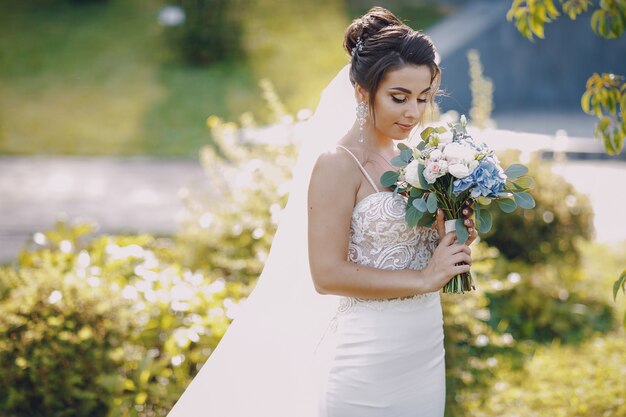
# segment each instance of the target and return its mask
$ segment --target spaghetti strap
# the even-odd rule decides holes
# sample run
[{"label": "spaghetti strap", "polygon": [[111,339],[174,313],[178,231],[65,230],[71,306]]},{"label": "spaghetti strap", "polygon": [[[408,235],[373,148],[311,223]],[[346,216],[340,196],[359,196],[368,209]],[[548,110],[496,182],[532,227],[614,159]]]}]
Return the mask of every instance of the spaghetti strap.
[{"label": "spaghetti strap", "polygon": [[349,150],[345,147],[341,145],[337,145],[337,147],[339,147],[343,149],[349,153],[356,162],[358,165],[360,169],[366,178],[372,186],[376,192],[379,192],[378,188],[370,176],[354,154]]}]

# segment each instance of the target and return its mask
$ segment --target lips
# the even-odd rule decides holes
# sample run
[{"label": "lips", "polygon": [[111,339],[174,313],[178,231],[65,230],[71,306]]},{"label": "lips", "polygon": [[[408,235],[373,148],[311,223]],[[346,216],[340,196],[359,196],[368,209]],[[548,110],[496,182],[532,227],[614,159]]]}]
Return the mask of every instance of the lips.
[{"label": "lips", "polygon": [[401,129],[405,131],[409,131],[416,125],[412,124],[406,124],[396,123],[397,126]]}]

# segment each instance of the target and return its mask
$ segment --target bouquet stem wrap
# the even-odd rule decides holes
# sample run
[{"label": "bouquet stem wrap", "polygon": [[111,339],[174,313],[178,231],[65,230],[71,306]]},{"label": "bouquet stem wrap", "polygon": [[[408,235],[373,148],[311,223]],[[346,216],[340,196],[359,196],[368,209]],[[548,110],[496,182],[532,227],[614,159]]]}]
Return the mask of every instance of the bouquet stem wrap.
[{"label": "bouquet stem wrap", "polygon": [[[462,293],[476,289],[474,283],[473,278],[471,272],[467,272],[454,276],[443,288],[443,293]],[[444,224],[445,230],[445,234],[453,231],[456,233],[456,226],[459,221],[463,222],[463,219],[454,219],[450,220],[446,220]],[[457,243],[460,243],[458,239],[457,238]]]}]

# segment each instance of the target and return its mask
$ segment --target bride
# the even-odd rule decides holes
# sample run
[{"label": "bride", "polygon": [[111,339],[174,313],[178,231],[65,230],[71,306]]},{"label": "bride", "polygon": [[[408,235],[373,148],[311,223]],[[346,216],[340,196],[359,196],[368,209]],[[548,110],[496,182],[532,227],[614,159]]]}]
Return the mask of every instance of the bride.
[{"label": "bride", "polygon": [[211,356],[168,415],[172,417],[212,416],[339,417],[442,417],[445,410],[445,374],[442,315],[439,291],[452,276],[469,270],[471,259],[469,245],[476,237],[469,206],[464,212],[470,236],[465,244],[454,243],[454,234],[444,235],[442,212],[432,228],[409,228],[404,219],[405,199],[381,186],[379,179],[384,171],[393,169],[388,162],[397,154],[395,141],[407,139],[423,118],[438,89],[441,73],[435,58],[435,48],[427,36],[408,27],[387,10],[376,6],[347,27],[344,44],[352,60],[324,90],[315,114],[302,133],[304,139],[296,165],[289,200],[258,283]]}]

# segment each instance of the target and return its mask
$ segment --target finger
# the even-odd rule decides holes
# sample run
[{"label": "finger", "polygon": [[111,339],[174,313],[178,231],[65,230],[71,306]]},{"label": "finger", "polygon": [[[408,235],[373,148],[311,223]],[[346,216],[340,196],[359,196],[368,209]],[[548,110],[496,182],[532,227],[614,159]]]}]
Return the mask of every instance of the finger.
[{"label": "finger", "polygon": [[469,272],[471,268],[471,265],[467,264],[462,264],[460,265],[455,265],[452,269],[452,271],[453,275],[457,275],[463,273]]},{"label": "finger", "polygon": [[435,225],[437,231],[440,237],[444,236],[445,234],[445,224],[443,210],[439,209],[438,208],[436,216]]},{"label": "finger", "polygon": [[474,221],[472,219],[468,218],[466,218],[465,222],[464,220],[464,225],[469,229],[474,227]]},{"label": "finger", "polygon": [[467,219],[471,218],[474,212],[474,210],[470,207],[464,207],[462,210],[462,212],[463,216]]},{"label": "finger", "polygon": [[471,255],[471,249],[470,247],[464,244],[460,244],[456,243],[454,245],[450,246],[450,255],[454,255],[458,253],[466,253],[467,255]]},{"label": "finger", "polygon": [[456,240],[456,234],[453,230],[452,232],[446,233],[441,240],[439,244],[440,245],[444,245],[442,246],[448,247],[454,244]]},{"label": "finger", "polygon": [[462,252],[456,254],[450,258],[451,262],[455,265],[461,263],[466,263],[470,265],[472,264],[472,259],[470,255],[464,252]]},{"label": "finger", "polygon": [[466,242],[466,246],[467,244],[468,246],[475,241],[478,236],[478,235],[477,231],[473,228],[468,228],[469,236]]}]

